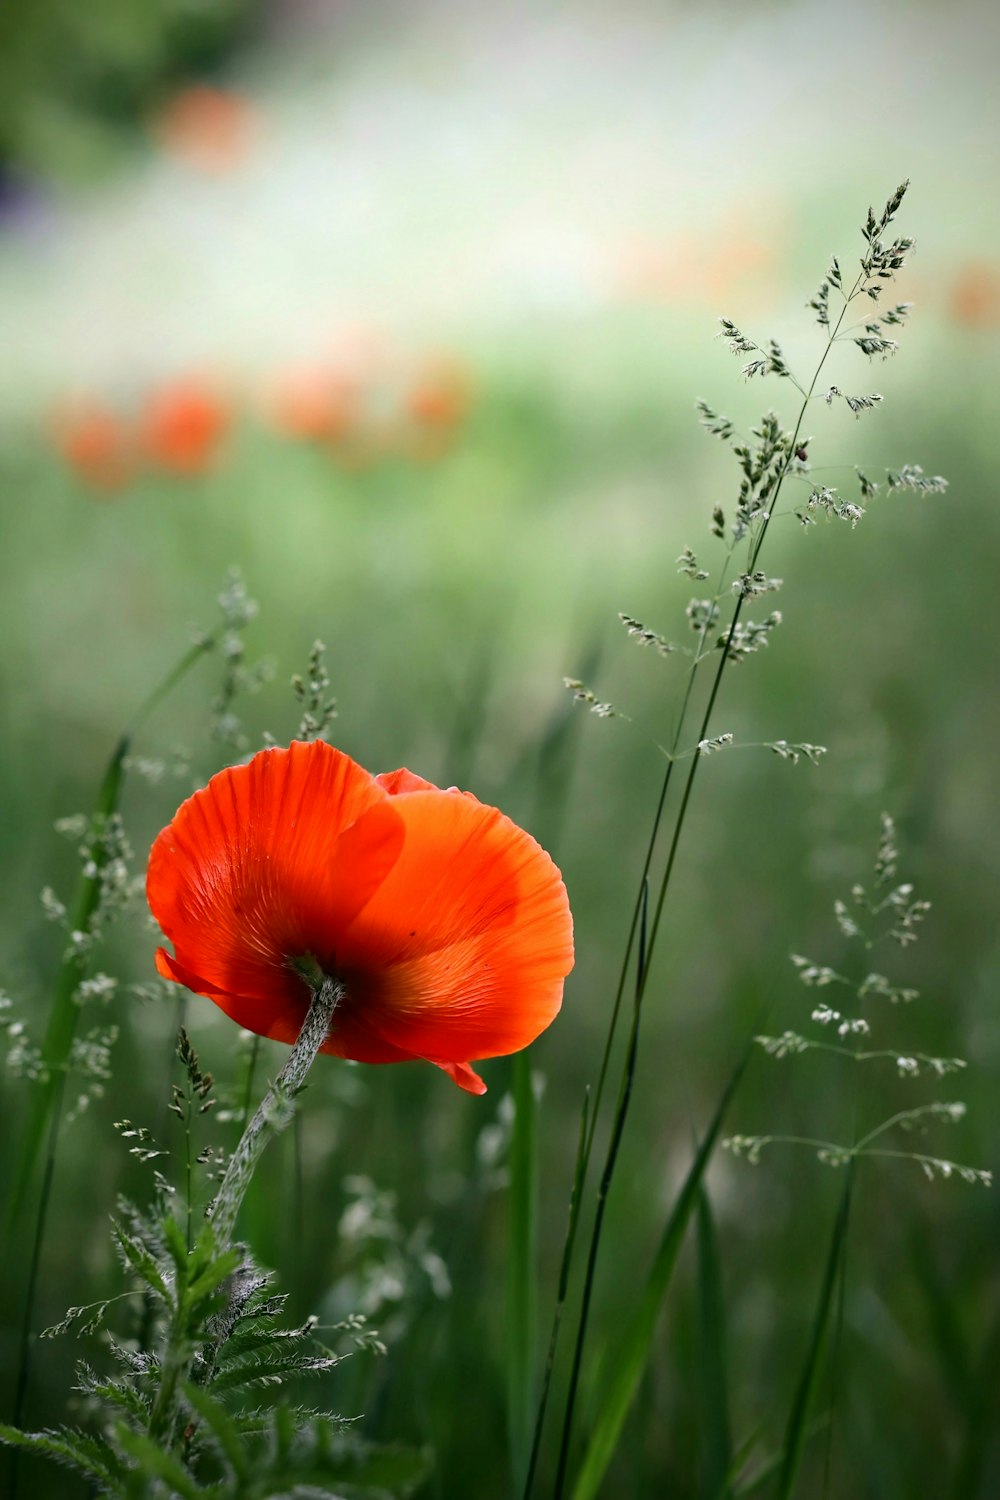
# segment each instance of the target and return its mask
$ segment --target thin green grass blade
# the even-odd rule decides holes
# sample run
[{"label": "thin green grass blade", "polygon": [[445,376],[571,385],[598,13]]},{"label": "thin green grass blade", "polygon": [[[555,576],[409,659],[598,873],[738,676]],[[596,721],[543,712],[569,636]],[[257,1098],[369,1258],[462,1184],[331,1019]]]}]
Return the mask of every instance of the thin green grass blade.
[{"label": "thin green grass blade", "polygon": [[[48,1126],[64,1087],[65,1073],[80,1012],[74,997],[85,975],[87,956],[75,950],[67,952],[58,971],[47,1025],[41,1047],[44,1076],[34,1087],[18,1155],[18,1163],[8,1200],[5,1223],[9,1235],[34,1180],[39,1156]],[[117,812],[124,775],[124,761],[130,746],[130,736],[126,735],[119,741],[106,767],[95,806],[92,826],[99,826]],[[92,874],[81,874],[70,910],[70,932],[87,932],[100,898],[102,876],[100,852],[98,848]]]},{"label": "thin green grass blade", "polygon": [[[75,949],[66,952],[58,972],[50,1014],[41,1049],[44,1073],[32,1090],[26,1123],[4,1212],[4,1257],[9,1268],[13,1260],[14,1230],[34,1179],[43,1142],[48,1142],[36,1214],[18,1349],[18,1369],[12,1414],[15,1427],[23,1420],[30,1376],[30,1350],[36,1295],[54,1173],[68,1062],[80,1011],[74,997],[85,975],[86,956]],[[99,903],[104,862],[102,846],[98,843],[92,863],[92,873],[81,872],[71,910],[70,931],[87,931]],[[98,828],[117,811],[124,773],[124,763],[131,741],[130,734],[123,735],[111,756],[101,783],[91,827]],[[16,1497],[20,1454],[15,1449],[9,1465],[10,1496]]]},{"label": "thin green grass blade", "polygon": [[586,1169],[586,1147],[589,1119],[590,1093],[588,1088],[584,1095],[566,1235],[564,1242],[556,1305],[554,1312],[546,1361],[535,1418],[531,1450],[523,1491],[522,1500],[529,1500],[538,1460],[563,1310],[567,1299],[572,1255]]},{"label": "thin green grass blade", "polygon": [[[30,1345],[36,1293],[55,1166],[67,1070],[80,1010],[74,999],[85,974],[86,954],[73,948],[63,958],[56,980],[51,1010],[41,1048],[44,1076],[34,1087],[5,1206],[3,1239],[7,1261],[13,1257],[14,1229],[34,1181],[43,1141],[48,1143],[36,1215],[31,1258],[22,1318],[13,1414],[15,1426],[22,1421],[30,1376]],[[95,829],[103,828],[119,808],[126,761],[135,734],[158,705],[201,657],[216,647],[218,635],[202,636],[180,659],[140,705],[132,725],[115,746],[100,785],[91,825]],[[70,932],[87,932],[100,901],[106,852],[99,841],[88,869],[81,872],[71,906]],[[10,1497],[16,1496],[19,1453],[13,1451],[9,1473]]]},{"label": "thin green grass blade", "polygon": [[759,1424],[734,1450],[727,1479],[730,1488],[734,1487],[741,1472],[749,1460],[751,1455],[762,1440],[764,1433],[764,1424]]},{"label": "thin green grass blade", "polygon": [[958,1411],[969,1411],[976,1398],[976,1382],[972,1369],[972,1360],[953,1293],[936,1262],[924,1227],[911,1236],[909,1264],[924,1295],[927,1313],[927,1331],[931,1347],[936,1355],[943,1383],[950,1393]]},{"label": "thin green grass blade", "polygon": [[[744,1500],[748,1497],[759,1493],[769,1482],[778,1471],[784,1460],[784,1449],[780,1450],[763,1462],[760,1468],[745,1480],[738,1482],[736,1477],[759,1438],[759,1434],[754,1434],[748,1445],[744,1443],[742,1451],[737,1453],[729,1478],[734,1500]],[[829,1413],[824,1413],[807,1424],[805,1434],[807,1441],[823,1432],[829,1424]]]},{"label": "thin green grass blade", "polygon": [[537,1236],[537,1158],[536,1105],[529,1052],[523,1050],[513,1058],[513,1095],[515,1108],[510,1153],[509,1228],[507,1283],[507,1407],[512,1469],[515,1492],[523,1486],[529,1465],[535,1410],[537,1303],[536,1260]]},{"label": "thin green grass blade", "polygon": [[699,1190],[726,1112],[751,1056],[748,1048],[733,1071],[679,1193],[665,1227],[647,1285],[605,1383],[605,1392],[594,1420],[592,1433],[572,1495],[574,1500],[592,1500],[598,1492],[618,1442],[622,1427],[647,1365],[660,1310],[674,1270],[687,1225],[697,1205]]},{"label": "thin green grass blade", "polygon": [[997,1426],[997,1386],[996,1373],[1000,1366],[1000,1316],[995,1316],[985,1338],[979,1360],[970,1380],[970,1400],[963,1406],[966,1428],[955,1466],[951,1494],[955,1500],[970,1500],[983,1494],[983,1475],[995,1446]]},{"label": "thin green grass blade", "polygon": [[788,1500],[793,1492],[807,1430],[810,1405],[818,1374],[825,1337],[833,1308],[846,1245],[854,1178],[854,1161],[847,1166],[847,1176],[830,1243],[806,1357],[799,1379],[786,1427],[783,1457],[774,1500]]},{"label": "thin green grass blade", "polygon": [[251,1477],[250,1459],[240,1431],[223,1406],[202,1387],[191,1383],[185,1383],[183,1387],[185,1399],[209,1431],[218,1448],[223,1455],[236,1481],[245,1484]]},{"label": "thin green grass blade", "polygon": [[709,1198],[703,1184],[698,1191],[697,1240],[699,1326],[699,1397],[701,1412],[703,1491],[708,1500],[730,1500],[732,1493],[728,1478],[733,1459],[729,1404],[723,1289],[717,1236]]},{"label": "thin green grass blade", "polygon": [[168,1493],[178,1496],[182,1500],[204,1500],[205,1492],[179,1460],[150,1437],[133,1431],[120,1423],[116,1433],[118,1445],[135,1463],[143,1478],[161,1480],[168,1488]]},{"label": "thin green grass blade", "polygon": [[[511,1262],[508,1269],[508,1308],[511,1328],[508,1363],[508,1405],[514,1487],[528,1497],[533,1483],[569,1277],[586,1166],[585,1142],[590,1110],[590,1089],[584,1095],[580,1141],[575,1165],[558,1292],[540,1394],[536,1403],[537,1314],[536,1251],[537,1243],[537,1112],[527,1060],[522,1052],[514,1060],[515,1121],[511,1152]],[[565,818],[573,773],[580,742],[580,716],[567,701],[552,714],[535,753],[535,802],[532,826],[547,849],[555,851]],[[587,677],[599,658],[600,646],[591,646],[582,675]],[[519,1408],[522,1426],[519,1432],[514,1415]],[[514,1341],[520,1341],[520,1359]],[[518,1276],[522,1286],[513,1285]]]},{"label": "thin green grass blade", "polygon": [[[583,1356],[605,1212],[634,1083],[643,995],[648,955],[647,945],[648,881],[644,881],[640,901],[639,942],[633,1015],[617,1102],[604,1165],[599,1184],[581,1297],[576,1337],[564,1415],[553,1500],[562,1500],[568,1472],[576,1401],[583,1364]],[[584,1174],[589,1152],[589,1141],[584,1156]]]},{"label": "thin green grass blade", "polygon": [[447,737],[443,758],[443,785],[453,785],[463,788],[473,783],[476,758],[484,740],[490,700],[497,677],[497,662],[503,653],[502,620],[498,616],[473,649],[467,664],[464,681],[454,687],[454,714]]}]

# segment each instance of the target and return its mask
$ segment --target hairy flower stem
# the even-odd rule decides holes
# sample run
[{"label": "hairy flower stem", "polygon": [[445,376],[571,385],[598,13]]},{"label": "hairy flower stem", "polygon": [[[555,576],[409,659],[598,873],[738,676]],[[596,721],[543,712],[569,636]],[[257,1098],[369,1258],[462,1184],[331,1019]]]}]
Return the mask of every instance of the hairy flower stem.
[{"label": "hairy flower stem", "polygon": [[214,1226],[220,1251],[230,1244],[239,1210],[259,1160],[270,1139],[284,1128],[292,1118],[294,1100],[320,1047],[328,1034],[333,1015],[344,994],[342,984],[325,975],[315,990],[299,1036],[283,1068],[268,1090],[242,1136],[228,1166],[218,1193],[206,1215]]},{"label": "hairy flower stem", "polygon": [[[683,789],[652,920],[645,963],[640,963],[632,1020],[620,1088],[599,1191],[598,1209],[592,1228],[577,1333],[564,1418],[558,1468],[553,1500],[561,1500],[564,1491],[576,1399],[606,1203],[632,1094],[639,1024],[652,956],[698,767],[703,756],[700,745],[708,736],[711,719],[746,596],[739,593],[698,730],[697,744]],[[800,431],[821,373],[849,307],[866,277],[861,271],[850,293],[844,296],[844,305],[836,324],[828,330],[827,341],[802,402],[788,447],[761,528],[750,550],[748,573],[754,570],[797,447]],[[690,696],[686,694],[675,741],[679,740]],[[663,798],[657,810],[658,827]]]},{"label": "hairy flower stem", "polygon": [[[312,986],[312,997],[301,1031],[279,1075],[269,1087],[254,1116],[246,1126],[226,1170],[220,1189],[206,1215],[215,1230],[217,1255],[229,1249],[241,1205],[266,1145],[293,1119],[295,1098],[302,1088],[309,1069],[329,1031],[331,1020],[344,992],[341,983],[321,973],[311,958],[293,966]],[[149,1421],[149,1437],[169,1447],[175,1442],[178,1407],[176,1391],[192,1367],[187,1324],[189,1310],[182,1296],[177,1302],[167,1353],[161,1365],[159,1390]],[[234,1309],[240,1305],[241,1277],[237,1271],[228,1280],[229,1312],[221,1314],[221,1322],[231,1329]],[[188,1247],[190,1252],[190,1185],[188,1199]]]}]

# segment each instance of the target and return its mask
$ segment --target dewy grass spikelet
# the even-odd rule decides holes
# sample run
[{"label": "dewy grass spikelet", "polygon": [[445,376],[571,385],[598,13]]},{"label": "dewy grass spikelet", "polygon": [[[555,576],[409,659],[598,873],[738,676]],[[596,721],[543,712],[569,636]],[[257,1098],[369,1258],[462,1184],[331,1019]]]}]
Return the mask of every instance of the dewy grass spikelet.
[{"label": "dewy grass spikelet", "polygon": [[273,1039],[295,1042],[307,1013],[310,989],[332,980],[341,994],[320,1050],[366,1063],[430,1060],[470,1093],[486,1090],[469,1061],[519,1051],[548,1026],[560,1008],[564,979],[573,964],[572,925],[566,892],[558,870],[535,841],[500,812],[457,790],[443,791],[405,769],[376,777],[320,740],[259,752],[248,764],[223,771],[186,802],[153,844],[147,876],[148,903],[176,952],[157,951],[159,973],[211,999],[244,1028]]}]

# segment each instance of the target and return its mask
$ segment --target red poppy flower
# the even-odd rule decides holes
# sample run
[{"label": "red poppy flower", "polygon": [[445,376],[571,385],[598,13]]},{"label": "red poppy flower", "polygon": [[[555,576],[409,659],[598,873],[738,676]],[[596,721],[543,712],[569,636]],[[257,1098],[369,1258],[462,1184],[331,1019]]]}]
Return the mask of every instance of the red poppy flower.
[{"label": "red poppy flower", "polygon": [[309,987],[292,965],[309,957],[345,989],[322,1051],[363,1062],[431,1061],[471,1093],[486,1091],[469,1061],[519,1051],[548,1026],[560,1008],[564,979],[573,964],[572,921],[561,875],[539,844],[500,812],[457,790],[443,791],[405,770],[375,777],[328,744],[294,742],[288,750],[269,749],[221,773],[184,803],[153,845],[146,879],[149,904],[176,953],[157,950],[158,972],[213,1001],[251,1032],[287,1042],[295,1041],[309,1005]]},{"label": "red poppy flower", "polygon": [[216,391],[199,379],[187,378],[162,388],[151,395],[144,411],[141,426],[142,445],[149,459],[163,468],[184,475],[201,474],[210,468],[230,420],[229,408]]}]

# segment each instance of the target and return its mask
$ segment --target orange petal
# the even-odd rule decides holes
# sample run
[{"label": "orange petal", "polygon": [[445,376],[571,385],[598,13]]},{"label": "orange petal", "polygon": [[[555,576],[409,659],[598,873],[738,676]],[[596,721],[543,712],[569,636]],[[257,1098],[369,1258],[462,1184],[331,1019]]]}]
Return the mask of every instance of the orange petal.
[{"label": "orange petal", "polygon": [[205,995],[222,995],[223,992],[208,984],[199,976],[186,969],[173,958],[163,946],[156,948],[155,957],[155,966],[161,977],[182,984],[193,992]]},{"label": "orange petal", "polygon": [[393,802],[368,773],[347,756],[320,741],[261,752],[246,765],[224,770],[185,803],[153,844],[147,876],[148,903],[176,952],[174,977],[210,996],[241,1024],[268,1036],[291,1027],[290,1040],[297,1034],[309,996],[303,980],[288,968],[288,960],[310,953],[328,973],[337,973],[340,938],[397,860],[405,832]]},{"label": "orange petal", "polygon": [[[297,1039],[303,1021],[304,1006],[298,1001],[277,1007],[272,1000],[260,1001],[224,993],[184,968],[163,947],[156,949],[155,962],[158,973],[164,978],[181,984],[193,992],[211,998],[229,1016],[246,1029],[279,1041],[291,1044]],[[473,1094],[480,1095],[486,1093],[486,1085],[468,1064],[422,1059],[387,1042],[365,1024],[363,1015],[355,1014],[335,1029],[320,1049],[324,1053],[367,1064],[430,1061],[450,1076],[459,1087]]]},{"label": "orange petal", "polygon": [[533,839],[498,811],[467,796],[437,791],[413,791],[391,799],[407,830],[401,855],[348,930],[339,948],[340,972],[369,1025],[395,1046],[438,1063],[466,1064],[469,1059],[503,1055],[529,1044],[551,1021],[560,1008],[564,978],[573,964],[572,923],[565,888],[555,864]]},{"label": "orange petal", "polygon": [[474,1095],[481,1096],[487,1092],[487,1086],[480,1076],[474,1071],[468,1063],[456,1063],[442,1062],[429,1058],[425,1060],[432,1062],[448,1075],[461,1089]]},{"label": "orange petal", "polygon": [[395,795],[417,791],[438,790],[435,784],[406,769],[402,768],[392,772],[378,774],[375,778],[379,785],[391,795]]},{"label": "orange petal", "polygon": [[245,1029],[279,1041],[294,1042],[301,1027],[305,1012],[305,1004],[296,996],[278,1000],[273,997],[262,999],[230,994],[217,988],[179,963],[161,946],[156,952],[155,962],[158,973],[164,978],[179,983],[194,993],[211,998],[220,1009]]},{"label": "orange petal", "polygon": [[392,772],[379,774],[374,778],[390,795],[397,796],[419,791],[433,791],[444,790],[453,795],[466,797],[481,806],[473,793],[461,790],[453,786],[442,790],[428,780],[406,769],[400,769]]},{"label": "orange petal", "polygon": [[368,1025],[363,1014],[357,1011],[352,1013],[348,1004],[342,1015],[335,1015],[330,1034],[320,1049],[325,1053],[358,1062],[379,1064],[420,1061],[414,1054],[394,1045],[383,1038]]}]

